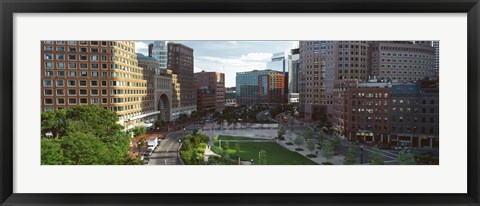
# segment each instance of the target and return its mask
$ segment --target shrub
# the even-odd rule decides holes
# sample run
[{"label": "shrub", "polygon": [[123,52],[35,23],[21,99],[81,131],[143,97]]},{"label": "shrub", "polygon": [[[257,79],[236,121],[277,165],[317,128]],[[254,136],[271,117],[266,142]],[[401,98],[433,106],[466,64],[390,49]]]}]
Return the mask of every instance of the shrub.
[{"label": "shrub", "polygon": [[303,151],[305,149],[299,148],[295,148],[296,151]]}]

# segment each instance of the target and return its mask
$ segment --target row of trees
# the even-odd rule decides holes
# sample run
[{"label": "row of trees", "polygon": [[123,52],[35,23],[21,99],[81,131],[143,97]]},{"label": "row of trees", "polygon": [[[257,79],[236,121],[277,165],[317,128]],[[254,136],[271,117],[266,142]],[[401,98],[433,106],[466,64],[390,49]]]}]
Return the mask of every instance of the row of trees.
[{"label": "row of trees", "polygon": [[180,149],[180,156],[186,165],[201,165],[205,164],[204,159],[204,155],[207,144],[210,138],[206,135],[200,133],[196,129],[192,134],[188,134],[183,136],[182,139],[182,145]]},{"label": "row of trees", "polygon": [[115,113],[97,106],[78,106],[70,108],[43,112],[41,115],[41,165],[112,165],[135,164],[143,164],[140,160],[130,157],[128,154],[130,142],[130,137],[128,133],[122,131],[123,127],[117,123],[118,117]]}]

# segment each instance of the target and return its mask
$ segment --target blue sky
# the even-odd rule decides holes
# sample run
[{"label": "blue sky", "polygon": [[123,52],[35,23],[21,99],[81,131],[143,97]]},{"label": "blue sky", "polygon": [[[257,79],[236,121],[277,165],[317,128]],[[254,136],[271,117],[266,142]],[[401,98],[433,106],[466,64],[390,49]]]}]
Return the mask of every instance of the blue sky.
[{"label": "blue sky", "polygon": [[[238,72],[265,69],[267,61],[271,60],[272,53],[284,52],[297,47],[298,45],[298,41],[173,41],[176,43],[180,43],[194,49],[194,71],[199,72],[203,70],[208,71],[217,71],[225,73],[226,87],[230,87],[235,86],[235,73]],[[136,52],[146,54],[148,53],[148,44],[154,41],[136,41]]]}]

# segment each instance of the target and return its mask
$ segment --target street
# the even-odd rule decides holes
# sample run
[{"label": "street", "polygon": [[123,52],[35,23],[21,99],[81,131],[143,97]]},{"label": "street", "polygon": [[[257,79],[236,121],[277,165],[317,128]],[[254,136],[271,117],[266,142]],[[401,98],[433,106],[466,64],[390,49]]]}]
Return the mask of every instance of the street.
[{"label": "street", "polygon": [[178,151],[180,146],[179,139],[183,134],[183,131],[176,131],[178,132],[171,133],[167,135],[165,139],[162,140],[159,146],[158,146],[150,157],[149,164],[152,165],[182,165],[182,161],[178,155]]}]

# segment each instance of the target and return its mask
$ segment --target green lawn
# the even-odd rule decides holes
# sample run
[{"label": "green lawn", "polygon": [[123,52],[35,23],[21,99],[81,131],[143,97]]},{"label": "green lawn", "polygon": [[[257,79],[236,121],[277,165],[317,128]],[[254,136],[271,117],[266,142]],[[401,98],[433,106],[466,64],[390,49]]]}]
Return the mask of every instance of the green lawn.
[{"label": "green lawn", "polygon": [[223,141],[224,140],[265,140],[267,139],[255,138],[249,137],[245,137],[229,136],[219,135],[219,138],[218,139]]},{"label": "green lawn", "polygon": [[[256,165],[258,162],[258,155],[259,151],[264,150],[267,152],[267,164],[270,165],[313,165],[317,164],[308,158],[301,155],[296,152],[293,152],[281,146],[274,142],[240,142],[240,157],[242,161],[247,161],[252,159]],[[228,149],[227,151],[232,155],[236,155],[236,149]],[[231,143],[230,147],[234,148],[235,143]]]}]

